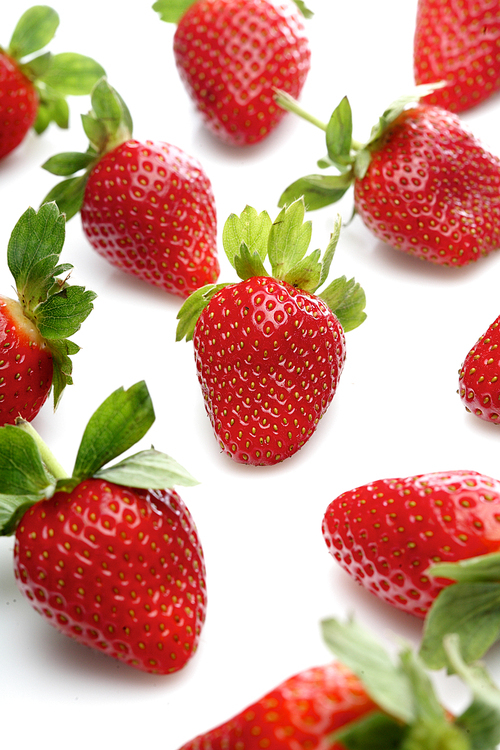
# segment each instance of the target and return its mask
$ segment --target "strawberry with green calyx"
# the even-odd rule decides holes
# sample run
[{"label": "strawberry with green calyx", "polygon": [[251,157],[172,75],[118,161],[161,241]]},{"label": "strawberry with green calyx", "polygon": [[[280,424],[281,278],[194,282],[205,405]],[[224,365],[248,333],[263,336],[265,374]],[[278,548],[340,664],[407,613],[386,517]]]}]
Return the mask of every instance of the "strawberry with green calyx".
[{"label": "strawberry with green calyx", "polygon": [[[304,222],[304,203],[300,199],[280,212],[274,223],[266,212],[259,214],[248,205],[240,216],[230,215],[223,230],[223,244],[228,258],[242,281],[238,283],[210,285],[197,291],[185,302],[178,315],[177,339],[193,340],[197,372],[205,402],[205,407],[221,449],[237,462],[258,465],[276,464],[296,453],[310,438],[333,398],[345,361],[345,332],[357,328],[366,317],[364,292],[353,279],[339,278],[318,292],[327,279],[340,232],[339,218],[324,255],[319,249],[307,255],[312,229],[310,222]],[[270,275],[263,264],[267,257],[271,266]]]},{"label": "strawberry with green calyx", "polygon": [[51,41],[59,24],[59,17],[55,10],[47,6],[34,6],[23,14],[14,31],[8,47],[0,49],[0,158],[4,157],[21,143],[32,126],[38,134],[42,133],[52,121],[62,128],[68,128],[69,112],[66,95],[88,95],[96,81],[104,75],[104,69],[91,58],[75,53],[62,53],[55,56],[48,52],[33,56]]},{"label": "strawberry with green calyx", "polygon": [[447,637],[445,646],[454,670],[471,694],[470,705],[455,718],[441,704],[430,679],[420,659],[408,645],[404,644],[394,659],[371,633],[352,621],[344,623],[332,618],[321,622],[324,640],[337,658],[336,662],[302,671],[288,679],[227,722],[183,745],[180,750],[257,750],[270,746],[275,750],[295,750],[300,747],[321,750],[481,750],[494,750],[500,738],[500,692],[481,665],[466,666],[461,658],[457,637]]},{"label": "strawberry with green calyx", "polygon": [[446,664],[442,643],[445,633],[459,634],[463,658],[468,662],[479,659],[500,635],[500,533],[500,481],[474,471],[458,471],[436,472],[408,477],[376,480],[343,493],[329,504],[322,523],[323,536],[329,551],[342,568],[371,593],[395,607],[425,620],[422,656],[430,667],[439,668]]},{"label": "strawberry with green calyx", "polygon": [[139,382],[126,391],[120,388],[107,398],[90,419],[80,444],[72,475],[67,476],[33,428],[25,422],[0,428],[0,534],[15,534],[14,569],[19,588],[37,611],[61,632],[143,671],[164,674],[180,670],[195,652],[205,617],[206,591],[203,553],[191,515],[173,485],[192,486],[198,482],[169,456],[150,448],[108,465],[142,438],[156,419],[146,384]]},{"label": "strawberry with green calyx", "polygon": [[296,181],[285,190],[278,204],[284,205],[302,195],[309,210],[318,209],[338,201],[353,185],[355,210],[369,229],[380,239],[397,249],[439,265],[464,266],[497,249],[500,243],[500,159],[488,152],[454,114],[442,108],[430,106],[419,100],[438,86],[417,87],[414,94],[398,99],[387,109],[374,127],[367,142],[360,143],[352,139],[352,113],[348,99],[344,98],[332,114],[328,124],[322,123],[303,111],[298,104],[283,92],[278,92],[277,100],[280,105],[307,119],[326,132],[327,156],[317,163],[320,168],[336,168],[336,174],[312,174]]},{"label": "strawberry with green calyx", "polygon": [[72,384],[72,357],[80,349],[69,337],[76,333],[93,308],[94,292],[68,284],[69,271],[73,268],[70,264],[59,264],[59,257],[65,240],[65,220],[54,203],[43,204],[38,212],[30,208],[23,214],[15,226],[9,241],[7,255],[8,265],[15,282],[18,300],[0,295],[0,424],[13,424],[18,416],[30,421],[37,415],[52,390],[55,409],[66,385]]},{"label": "strawberry with green calyx", "polygon": [[219,272],[216,242],[217,231],[215,202],[211,184],[200,163],[176,146],[164,142],[139,141],[132,138],[132,117],[122,98],[104,78],[94,86],[91,96],[92,111],[82,117],[82,124],[91,144],[85,153],[67,152],[52,157],[42,166],[50,172],[66,178],[49,192],[45,200],[55,200],[68,219],[80,212],[83,229],[92,247],[105,259],[122,270],[178,296],[186,297],[197,288],[217,280]]},{"label": "strawberry with green calyx", "polygon": [[202,117],[205,124],[214,135],[233,146],[246,146],[260,142],[272,132],[286,113],[274,101],[274,89],[278,87],[297,98],[303,88],[310,66],[311,55],[302,17],[313,16],[302,0],[190,0],[156,0],[153,7],[163,21],[177,24],[173,44],[175,60],[181,80]]}]

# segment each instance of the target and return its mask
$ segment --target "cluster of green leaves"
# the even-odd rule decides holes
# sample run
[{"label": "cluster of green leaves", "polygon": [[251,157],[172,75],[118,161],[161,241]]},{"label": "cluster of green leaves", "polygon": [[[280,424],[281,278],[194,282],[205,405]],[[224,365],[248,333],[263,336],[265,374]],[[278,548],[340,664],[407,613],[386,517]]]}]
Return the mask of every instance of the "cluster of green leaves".
[{"label": "cluster of green leaves", "polygon": [[191,486],[199,483],[171,457],[152,448],[127,457],[112,466],[108,464],[136,444],[149,430],[156,418],[147,385],[142,380],[126,390],[119,388],[106,399],[90,418],[80,443],[72,475],[68,477],[30,424],[21,420],[15,425],[6,425],[0,428],[0,536],[13,534],[21,517],[31,505],[41,500],[50,498],[57,491],[71,492],[79,483],[90,477],[100,478],[123,486],[153,490],[171,488],[176,485]]},{"label": "cluster of green leaves", "polygon": [[461,656],[458,637],[454,634],[445,638],[443,644],[451,670],[465,683],[472,695],[470,705],[452,720],[438,699],[431,679],[422,661],[410,646],[405,644],[394,659],[372,635],[352,620],[343,623],[332,618],[322,621],[322,632],[326,643],[340,661],[360,679],[367,693],[381,710],[369,714],[339,730],[330,738],[332,743],[339,742],[349,750],[448,750],[495,750],[500,739],[500,692],[482,666],[478,664],[467,666]]},{"label": "cluster of green leaves", "polygon": [[104,76],[95,85],[91,93],[91,110],[82,116],[82,124],[89,141],[89,146],[86,152],[64,152],[49,158],[42,166],[51,173],[66,179],[56,185],[44,198],[44,202],[55,201],[68,220],[81,210],[86,184],[91,170],[104,154],[132,137],[133,125],[132,118],[128,108],[120,95],[109,84]]},{"label": "cluster of green leaves", "polygon": [[[177,24],[188,9],[194,4],[196,0],[156,0],[152,7],[159,15],[161,20],[167,22]],[[302,14],[306,18],[311,18],[313,14],[306,5],[305,0],[293,0]]]},{"label": "cluster of green leaves", "polygon": [[[330,268],[340,235],[341,221],[338,215],[327,247],[322,256],[320,249],[307,253],[311,241],[312,229],[311,221],[304,221],[305,207],[303,199],[299,198],[290,205],[282,209],[273,222],[266,211],[259,213],[248,205],[240,215],[231,214],[224,225],[222,237],[225,254],[241,280],[259,276],[269,276],[312,294],[316,294],[323,299],[337,317],[345,331],[353,330],[365,320],[364,308],[366,303],[364,291],[354,279],[347,280],[345,276],[334,280],[323,291],[317,292],[328,279]],[[196,321],[213,296],[228,284],[210,284],[196,291],[187,299],[178,314],[177,340],[192,338]],[[264,264],[267,258],[272,272],[267,271]]]},{"label": "cluster of green leaves", "polygon": [[[54,203],[43,204],[38,213],[31,207],[20,218],[12,232],[7,248],[7,262],[15,281],[19,301],[27,318],[32,321],[49,346],[53,359],[53,388],[54,406],[58,402],[65,386],[72,383],[72,367],[71,356],[79,352],[79,347],[68,338],[76,333],[93,308],[95,293],[82,287],[68,284],[67,275],[73,267],[69,264],[59,264],[59,257],[65,241],[65,219]],[[61,274],[67,274],[65,279],[60,278]]]},{"label": "cluster of green leaves", "polygon": [[66,97],[70,95],[88,95],[98,79],[106,74],[101,65],[91,58],[77,53],[63,53],[54,55],[49,52],[35,54],[51,43],[59,24],[59,17],[55,10],[47,6],[38,5],[29,9],[23,14],[15,28],[6,51],[8,55],[18,63],[21,70],[34,85],[39,98],[37,118],[34,127],[37,133],[43,132],[52,121],[62,128],[68,128],[69,110]]}]

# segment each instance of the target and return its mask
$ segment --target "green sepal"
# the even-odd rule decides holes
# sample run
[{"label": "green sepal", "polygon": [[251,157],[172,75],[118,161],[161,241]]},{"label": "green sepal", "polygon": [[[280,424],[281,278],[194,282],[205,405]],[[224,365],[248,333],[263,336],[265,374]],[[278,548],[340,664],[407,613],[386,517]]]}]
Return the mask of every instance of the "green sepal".
[{"label": "green sepal", "polygon": [[278,202],[278,206],[282,207],[298,199],[303,198],[308,211],[317,210],[337,202],[343,197],[353,182],[353,177],[351,173],[333,175],[311,174],[297,180],[288,186],[283,192]]},{"label": "green sepal", "polygon": [[314,15],[314,14],[306,5],[304,1],[305,0],[294,0],[294,1],[302,15],[307,19],[311,19]]},{"label": "green sepal", "polygon": [[46,46],[53,38],[58,27],[59,23],[59,17],[55,10],[47,6],[38,5],[30,8],[21,16],[15,28],[8,46],[8,54],[12,57],[17,60],[34,53]]},{"label": "green sepal", "polygon": [[349,101],[345,96],[333,112],[328,123],[326,131],[326,141],[328,156],[332,165],[336,166],[341,170],[350,166],[353,160],[351,155],[352,133],[352,112]]},{"label": "green sepal", "polygon": [[49,158],[41,167],[51,173],[58,176],[65,176],[72,175],[76,172],[85,169],[95,161],[96,157],[95,152],[89,151],[84,153],[76,152],[64,152]]},{"label": "green sepal", "polygon": [[116,484],[146,489],[161,489],[170,488],[176,485],[187,486],[194,486],[200,483],[194,477],[171,457],[153,449],[139,452],[110,467],[102,469],[94,474],[95,477],[105,479]]},{"label": "green sepal", "polygon": [[236,268],[235,257],[240,254],[241,246],[245,245],[251,255],[257,254],[263,263],[267,256],[269,235],[273,221],[265,210],[259,214],[255,209],[247,205],[239,217],[232,213],[226,221],[223,228],[222,239],[224,250],[231,265]]},{"label": "green sepal", "polygon": [[65,216],[66,222],[79,212],[82,205],[85,192],[85,188],[88,180],[88,173],[87,172],[76,177],[70,177],[54,186],[45,197],[42,205],[53,202],[57,205],[60,211]]},{"label": "green sepal", "polygon": [[67,52],[51,56],[51,63],[45,71],[36,76],[46,87],[64,96],[77,96],[90,94],[94,86],[105,74],[104,68],[92,58],[78,53]]},{"label": "green sepal", "polygon": [[186,11],[194,4],[195,0],[156,0],[152,7],[152,9],[158,13],[162,21],[177,24]]},{"label": "green sepal", "polygon": [[198,289],[189,296],[181,307],[177,315],[177,320],[179,320],[176,331],[176,341],[180,341],[184,338],[188,341],[192,340],[196,323],[203,310],[207,307],[212,297],[220,291],[229,285],[228,284],[210,284]]},{"label": "green sepal", "polygon": [[345,332],[351,331],[358,327],[365,321],[367,316],[364,310],[366,303],[366,296],[364,291],[355,279],[348,279],[344,276],[334,280],[324,291],[322,291],[319,295],[337,317]]},{"label": "green sepal", "polygon": [[312,225],[310,221],[304,221],[305,211],[304,201],[300,199],[282,209],[273,223],[269,232],[268,247],[268,256],[271,264],[272,274],[276,279],[286,281],[288,273],[304,258],[310,244],[312,233]]},{"label": "green sepal", "polygon": [[402,743],[407,732],[407,726],[380,712],[374,711],[331,734],[328,738],[333,747],[337,742],[348,750],[400,750]]},{"label": "green sepal", "polygon": [[18,63],[20,70],[31,80],[35,80],[46,74],[52,63],[53,57],[52,53],[46,52],[32,59],[27,63]]},{"label": "green sepal", "polygon": [[97,298],[94,293],[80,286],[64,286],[60,291],[49,296],[47,300],[39,305],[36,312],[36,318],[37,326],[42,336],[48,340],[65,339],[78,331],[81,326],[81,322],[87,318],[93,308],[92,302]]},{"label": "green sepal", "polygon": [[36,120],[33,126],[37,134],[41,134],[49,126],[51,122],[55,122],[58,127],[66,130],[69,126],[69,108],[68,104],[62,95],[54,91],[50,92],[47,89],[39,93],[39,103]]},{"label": "green sepal", "polygon": [[262,262],[260,255],[256,252],[251,254],[246,244],[242,242],[239,253],[234,256],[234,267],[240,279],[244,280],[258,276],[267,276],[269,275],[265,267]]}]

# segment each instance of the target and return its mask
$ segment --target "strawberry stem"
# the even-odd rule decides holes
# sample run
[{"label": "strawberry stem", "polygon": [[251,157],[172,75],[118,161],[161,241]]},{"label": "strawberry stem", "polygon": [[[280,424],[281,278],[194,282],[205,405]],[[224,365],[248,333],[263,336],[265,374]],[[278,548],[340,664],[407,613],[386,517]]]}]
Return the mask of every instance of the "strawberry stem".
[{"label": "strawberry stem", "polygon": [[57,460],[46,444],[31,424],[24,419],[18,418],[16,421],[16,426],[29,434],[35,442],[40,453],[42,461],[46,468],[52,475],[56,479],[68,478],[68,474]]},{"label": "strawberry stem", "polygon": [[327,124],[318,119],[302,108],[298,102],[291,96],[283,90],[275,89],[275,100],[278,105],[284,109],[293,113],[299,116],[303,119],[311,123],[320,129],[326,132],[327,128]]}]

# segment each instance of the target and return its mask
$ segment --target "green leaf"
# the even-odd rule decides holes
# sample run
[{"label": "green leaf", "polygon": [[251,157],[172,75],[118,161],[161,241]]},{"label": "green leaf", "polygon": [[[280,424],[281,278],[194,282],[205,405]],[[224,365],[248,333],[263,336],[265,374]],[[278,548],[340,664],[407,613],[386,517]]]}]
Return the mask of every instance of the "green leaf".
[{"label": "green leaf", "polygon": [[177,485],[188,486],[194,486],[199,483],[184,468],[168,455],[153,449],[137,453],[110,467],[102,469],[93,475],[122,486],[150,489],[163,489],[172,488]]},{"label": "green leaf", "polygon": [[51,122],[55,122],[60,129],[67,129],[69,125],[69,108],[65,99],[57,92],[46,89],[40,91],[37,85],[37,90],[39,94],[39,103],[36,120],[34,126],[35,131],[39,134],[43,132]]},{"label": "green leaf", "polygon": [[158,0],[152,5],[153,10],[159,14],[162,21],[177,24],[188,8],[193,4],[195,0]]},{"label": "green leaf", "polygon": [[20,64],[20,68],[25,75],[33,81],[39,78],[46,73],[52,63],[53,56],[51,52],[46,52],[30,60],[28,63]]},{"label": "green leaf", "polygon": [[347,97],[344,97],[332,114],[326,130],[326,140],[328,155],[334,165],[338,164],[343,167],[353,161],[350,155],[352,139],[352,111]]},{"label": "green leaf", "polygon": [[188,341],[192,340],[196,323],[202,312],[208,305],[212,297],[227,286],[227,284],[210,284],[202,287],[191,294],[183,304],[178,313],[177,318],[179,321],[176,332],[176,341],[180,341],[184,338]]},{"label": "green leaf", "polygon": [[314,14],[306,5],[304,1],[305,0],[294,0],[295,3],[301,12],[303,16],[307,19],[311,19],[314,15]]},{"label": "green leaf", "polygon": [[500,583],[484,582],[466,583],[451,584],[440,591],[428,613],[425,621],[423,637],[420,649],[421,657],[430,669],[439,669],[448,665],[448,659],[442,643],[446,634],[455,633],[459,636],[462,656],[466,663],[470,663],[480,658],[499,637],[500,633]]},{"label": "green leaf", "polygon": [[392,102],[383,113],[376,125],[372,129],[369,140],[366,145],[372,144],[382,136],[388,128],[410,104],[416,103],[423,97],[431,93],[438,88],[443,86],[440,82],[435,84],[424,84],[416,86],[406,94],[402,95]]},{"label": "green leaf", "polygon": [[15,59],[18,60],[39,50],[46,46],[53,38],[59,23],[59,17],[55,10],[47,6],[39,6],[30,7],[21,17],[15,28],[8,47],[8,54]]},{"label": "green leaf", "polygon": [[280,280],[284,279],[289,271],[305,256],[311,240],[312,230],[312,225],[310,221],[304,222],[305,208],[303,199],[298,199],[288,206],[282,209],[273,223],[270,230],[268,244],[268,254],[272,269],[273,276]]},{"label": "green leaf", "polygon": [[234,256],[233,260],[235,269],[240,279],[245,280],[257,276],[267,276],[269,275],[262,262],[261,258],[256,251],[252,255],[244,242],[241,245],[240,252]]},{"label": "green leaf", "polygon": [[18,496],[0,495],[0,536],[10,536],[14,534],[19,523],[26,511],[39,501],[39,498],[32,496],[25,496],[27,497]]},{"label": "green leaf", "polygon": [[45,197],[43,203],[55,202],[66,219],[68,221],[79,212],[82,204],[86,185],[88,178],[88,173],[79,176],[69,178],[55,185],[52,189]]},{"label": "green leaf", "polygon": [[46,339],[62,339],[71,336],[79,330],[83,321],[87,318],[93,308],[92,303],[98,295],[80,286],[66,286],[57,293],[52,295],[36,309],[36,322],[41,335]]},{"label": "green leaf", "polygon": [[115,391],[103,402],[90,419],[84,432],[77,456],[73,473],[73,478],[78,481],[94,475],[106,464],[130,448],[144,436],[155,420],[154,410],[146,384],[142,381],[132,386],[127,390],[120,388]]},{"label": "green leaf", "polygon": [[96,153],[100,153],[106,145],[108,136],[105,124],[101,121],[97,119],[93,113],[81,115],[82,126],[86,135],[89,140],[91,147]]},{"label": "green leaf", "polygon": [[354,176],[350,173],[339,175],[309,175],[301,178],[288,186],[282,194],[279,200],[279,206],[285,206],[302,197],[308,211],[317,210],[340,200],[352,184]]},{"label": "green leaf", "polygon": [[319,249],[314,251],[301,260],[292,268],[288,271],[283,280],[287,283],[295,287],[303,290],[312,293],[318,288],[321,276],[322,265],[321,262],[321,252]]},{"label": "green leaf", "polygon": [[364,291],[354,279],[348,281],[344,275],[334,281],[323,291],[319,295],[326,303],[332,311],[337,317],[345,332],[353,330],[363,323],[367,316],[364,310],[366,303],[366,297]]},{"label": "green leaf", "polygon": [[373,712],[356,721],[349,723],[344,727],[330,735],[328,739],[332,746],[339,743],[348,750],[399,750],[403,739],[407,731],[407,727],[396,721],[383,713]]},{"label": "green leaf", "polygon": [[455,563],[440,563],[431,566],[426,572],[435,577],[450,579],[456,582],[496,582],[500,581],[500,553],[490,553],[488,554],[462,560]]},{"label": "green leaf", "polygon": [[95,161],[96,157],[95,153],[88,151],[84,153],[76,152],[64,152],[49,158],[42,166],[46,171],[59,176],[68,176],[72,175],[76,172],[86,169]]},{"label": "green leaf", "polygon": [[267,257],[269,233],[272,225],[272,221],[267,212],[263,211],[259,215],[255,209],[247,205],[239,217],[232,213],[224,224],[222,235],[223,247],[230,263],[235,267],[235,257],[239,255],[242,243],[247,247],[250,255],[257,254],[263,263]]},{"label": "green leaf", "polygon": [[[122,99],[105,78],[101,78],[93,88],[91,96],[92,110],[97,120],[104,124],[108,136],[108,140],[118,138],[119,143],[129,139],[132,129],[132,123],[129,111]],[[123,136],[119,135],[123,130]]]},{"label": "green leaf", "polygon": [[64,96],[73,95],[77,96],[90,94],[91,90],[98,80],[104,76],[105,72],[101,65],[91,58],[77,53],[62,53],[53,56],[51,64],[45,73],[39,76],[44,83]]},{"label": "green leaf", "polygon": [[394,663],[387,652],[371,634],[352,620],[342,623],[332,617],[321,622],[323,637],[327,645],[342,663],[358,676],[370,696],[378,706],[392,717],[407,724],[412,722],[415,717],[412,695],[408,678],[401,666]]},{"label": "green leaf", "polygon": [[333,232],[331,233],[329,242],[323,256],[320,279],[317,288],[321,287],[327,280],[334,255],[340,236],[342,221],[340,214],[336,215]]}]

